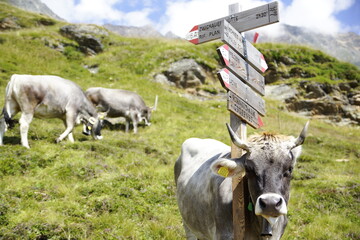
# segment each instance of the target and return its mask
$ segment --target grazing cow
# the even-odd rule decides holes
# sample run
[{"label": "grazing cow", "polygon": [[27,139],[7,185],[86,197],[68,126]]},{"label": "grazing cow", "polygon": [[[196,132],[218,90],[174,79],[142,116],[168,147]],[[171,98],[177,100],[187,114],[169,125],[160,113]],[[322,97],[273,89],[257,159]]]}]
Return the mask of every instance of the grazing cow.
[{"label": "grazing cow", "polygon": [[157,98],[156,98],[154,107],[147,107],[145,103],[141,97],[137,94],[133,92],[119,89],[112,89],[97,87],[87,89],[85,93],[88,98],[94,105],[99,111],[105,113],[105,117],[113,118],[124,117],[126,120],[125,131],[128,132],[129,128],[130,121],[132,121],[134,128],[134,133],[137,133],[137,126],[139,122],[144,121],[146,126],[150,125],[150,120],[152,111],[156,110]]},{"label": "grazing cow", "polygon": [[174,170],[177,189],[177,199],[180,212],[182,217],[187,239],[220,239],[225,240],[233,239],[232,206],[232,178],[240,178],[245,173],[248,179],[248,185],[251,201],[254,207],[250,214],[250,223],[255,230],[244,239],[262,239],[263,235],[273,240],[281,238],[287,223],[287,205],[289,200],[290,184],[291,175],[297,159],[301,152],[301,144],[304,142],[308,126],[308,122],[298,138],[279,135],[267,134],[252,136],[247,142],[241,141],[228,125],[228,129],[232,140],[235,145],[247,151],[241,158],[230,159],[230,147],[218,141],[211,139],[190,138],[183,143],[181,154],[175,164]]},{"label": "grazing cow", "polygon": [[87,98],[82,90],[78,85],[71,81],[55,76],[37,75],[39,76],[27,75],[21,75],[13,74],[6,88],[5,99],[5,105],[3,109],[3,116],[0,120],[0,145],[3,145],[3,137],[6,130],[7,126],[12,127],[13,123],[12,119],[18,112],[22,112],[19,122],[20,124],[21,144],[29,149],[28,139],[27,138],[29,126],[33,118],[58,118],[62,119],[65,125],[66,129],[56,140],[57,143],[61,141],[67,136],[70,141],[74,142],[72,131],[76,123],[82,122],[87,126],[87,130],[91,129],[91,133],[94,139],[101,139],[100,129],[101,125],[95,108]]}]

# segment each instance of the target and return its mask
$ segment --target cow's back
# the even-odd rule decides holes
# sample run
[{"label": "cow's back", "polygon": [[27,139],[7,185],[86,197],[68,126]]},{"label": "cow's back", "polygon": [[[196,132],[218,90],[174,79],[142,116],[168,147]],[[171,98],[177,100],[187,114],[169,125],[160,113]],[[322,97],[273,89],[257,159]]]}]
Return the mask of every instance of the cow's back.
[{"label": "cow's back", "polygon": [[14,100],[20,105],[21,111],[30,111],[30,109],[35,108],[34,113],[40,116],[49,114],[49,117],[63,114],[67,106],[75,105],[84,99],[84,93],[78,85],[71,81],[57,76],[39,75],[20,75],[14,74],[11,78],[7,90],[7,96],[8,100]]},{"label": "cow's back", "polygon": [[185,141],[182,146],[182,152],[175,165],[175,179],[177,187],[177,196],[179,208],[181,214],[185,225],[201,239],[212,239],[219,233],[219,229],[224,232],[228,232],[230,237],[232,233],[231,224],[229,221],[231,221],[232,187],[230,178],[223,178],[212,173],[210,169],[211,164],[220,157],[227,156],[230,151],[230,147],[218,141],[210,139],[204,139],[192,138]]},{"label": "cow's back", "polygon": [[86,95],[95,106],[97,106],[100,111],[107,112],[107,117],[117,117],[126,115],[126,112],[132,109],[140,110],[146,107],[145,103],[139,95],[133,92],[125,90],[117,89],[112,89],[97,87],[93,87],[95,88],[90,88],[86,90]]}]

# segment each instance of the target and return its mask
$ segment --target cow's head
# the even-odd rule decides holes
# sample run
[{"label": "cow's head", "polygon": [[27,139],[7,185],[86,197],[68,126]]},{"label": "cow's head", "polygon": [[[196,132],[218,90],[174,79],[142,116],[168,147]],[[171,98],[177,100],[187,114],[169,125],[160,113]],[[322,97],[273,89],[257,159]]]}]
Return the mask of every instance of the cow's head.
[{"label": "cow's head", "polygon": [[144,121],[146,126],[150,126],[152,124],[150,123],[152,112],[155,111],[156,111],[158,102],[158,97],[156,94],[155,103],[153,107],[147,107],[141,110],[141,112],[139,118],[140,120],[138,121]]},{"label": "cow's head", "polygon": [[223,158],[214,162],[211,167],[214,173],[227,177],[238,177],[245,173],[247,177],[250,195],[255,207],[254,212],[256,215],[261,216],[267,220],[271,226],[275,225],[280,216],[285,216],[287,213],[287,205],[289,200],[290,186],[290,182],[293,170],[295,166],[296,158],[301,154],[301,146],[305,139],[309,122],[307,122],[298,138],[279,135],[267,134],[251,137],[246,142],[241,140],[227,124],[228,128],[233,143],[240,148],[247,152],[240,159],[229,159]]},{"label": "cow's head", "polygon": [[99,118],[89,117],[91,118],[85,119],[87,118],[82,118],[83,126],[83,134],[87,135],[91,135],[94,139],[98,140],[103,138],[101,135],[101,126],[102,126],[101,122]]},{"label": "cow's head", "polygon": [[151,125],[150,120],[151,120],[151,116],[153,109],[151,107],[147,107],[143,109],[142,110],[140,114],[139,119],[140,121],[144,121],[146,126],[150,126]]}]

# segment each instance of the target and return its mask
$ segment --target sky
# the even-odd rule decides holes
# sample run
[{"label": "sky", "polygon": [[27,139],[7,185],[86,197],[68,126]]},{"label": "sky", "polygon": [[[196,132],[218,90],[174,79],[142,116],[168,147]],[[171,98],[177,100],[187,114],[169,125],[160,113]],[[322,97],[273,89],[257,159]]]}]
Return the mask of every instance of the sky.
[{"label": "sky", "polygon": [[[108,23],[117,25],[134,26],[140,27],[145,26],[151,26],[163,34],[170,31],[179,36],[184,38],[193,26],[223,17],[228,16],[229,5],[238,2],[242,11],[266,4],[273,1],[261,0],[60,0],[41,0],[56,14],[67,21],[73,23],[90,23],[101,25]],[[360,0],[278,0],[279,6],[279,15],[280,23],[296,26],[305,27],[320,33],[332,34],[342,32],[354,32],[360,35]],[[258,29],[269,34],[278,35],[282,34],[281,29],[281,24],[274,24]]]}]

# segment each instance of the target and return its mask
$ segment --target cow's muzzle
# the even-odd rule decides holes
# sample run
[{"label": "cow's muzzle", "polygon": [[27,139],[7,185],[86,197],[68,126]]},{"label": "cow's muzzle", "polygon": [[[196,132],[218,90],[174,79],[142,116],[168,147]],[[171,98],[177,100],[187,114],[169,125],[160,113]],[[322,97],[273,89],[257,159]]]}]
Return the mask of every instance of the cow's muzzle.
[{"label": "cow's muzzle", "polygon": [[255,207],[255,214],[264,217],[270,224],[272,226],[276,223],[279,217],[287,214],[287,208],[286,203],[284,199],[281,195],[273,193],[267,193],[259,196],[257,199]]}]

